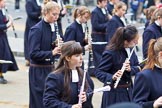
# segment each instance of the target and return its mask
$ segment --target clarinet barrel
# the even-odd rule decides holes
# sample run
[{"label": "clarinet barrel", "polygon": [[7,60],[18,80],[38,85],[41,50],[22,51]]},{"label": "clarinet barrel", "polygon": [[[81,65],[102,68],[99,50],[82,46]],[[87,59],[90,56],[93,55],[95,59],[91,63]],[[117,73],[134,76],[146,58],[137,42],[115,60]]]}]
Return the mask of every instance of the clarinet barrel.
[{"label": "clarinet barrel", "polygon": [[[56,39],[55,46],[60,47],[61,47],[60,37],[61,39],[60,35],[58,25],[56,21],[54,24],[55,25]],[[55,64],[55,66],[57,66],[59,59],[60,56],[58,55],[56,55],[54,60]]]},{"label": "clarinet barrel", "polygon": [[[95,68],[93,58],[93,52],[91,47],[89,50],[89,68]],[[90,35],[89,34],[89,29],[87,23],[86,24],[86,31],[88,40],[88,44],[91,45],[92,41],[92,39]]]}]

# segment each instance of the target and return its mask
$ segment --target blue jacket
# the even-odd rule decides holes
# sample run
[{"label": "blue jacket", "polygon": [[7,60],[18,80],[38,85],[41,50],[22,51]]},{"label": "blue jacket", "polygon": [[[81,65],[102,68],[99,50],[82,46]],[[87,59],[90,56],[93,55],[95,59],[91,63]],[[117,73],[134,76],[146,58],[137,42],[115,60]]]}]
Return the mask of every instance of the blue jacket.
[{"label": "blue jacket", "polygon": [[[78,98],[79,100],[78,96],[79,92],[78,90],[80,89],[81,83],[83,81],[75,82],[71,82],[70,85],[71,89],[71,93],[69,102],[65,102],[63,99],[65,98],[62,97],[63,93],[65,90],[63,86],[64,86],[64,74],[62,73],[54,74],[56,73],[52,73],[48,75],[47,79],[45,85],[46,83],[45,89],[43,101],[45,108],[71,108],[73,104],[77,104],[78,102]],[[87,101],[83,103],[83,108],[91,108],[91,105],[89,101],[89,97],[87,97]],[[89,89],[85,92],[91,92],[91,88],[87,88]],[[88,105],[90,106],[87,106]]]},{"label": "blue jacket", "polygon": [[152,24],[148,26],[145,30],[143,34],[142,41],[143,39],[142,45],[143,53],[143,57],[144,59],[147,58],[147,53],[149,42],[151,39],[159,39],[157,38],[162,37],[162,34],[161,27],[154,23],[152,23]]},{"label": "blue jacket", "polygon": [[[162,80],[162,69],[157,67],[156,67],[152,70],[150,69],[146,69],[141,72],[140,72],[136,75],[133,89],[133,101],[136,103],[138,103],[144,107],[142,108],[153,108],[153,104],[155,100],[161,96],[162,96],[162,88],[161,84]],[[160,107],[158,108],[162,108],[162,107]]]},{"label": "blue jacket", "polygon": [[107,33],[106,37],[106,41],[109,42],[111,38],[112,38],[116,31],[119,27],[124,27],[124,23],[122,21],[119,16],[115,15],[114,15],[111,20],[107,23],[106,30],[106,35]]}]

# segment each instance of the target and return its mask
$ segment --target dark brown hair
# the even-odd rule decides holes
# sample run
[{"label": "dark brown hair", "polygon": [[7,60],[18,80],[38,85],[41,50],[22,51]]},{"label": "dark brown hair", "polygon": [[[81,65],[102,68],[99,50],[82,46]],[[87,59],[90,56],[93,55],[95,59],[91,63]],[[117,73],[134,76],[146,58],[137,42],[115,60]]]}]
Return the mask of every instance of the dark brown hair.
[{"label": "dark brown hair", "polygon": [[120,49],[124,48],[124,41],[127,40],[129,42],[135,38],[136,38],[136,37],[138,34],[138,32],[135,26],[129,25],[125,27],[119,27],[116,31],[112,38],[111,39],[109,43],[106,47],[107,50],[122,50]]},{"label": "dark brown hair", "polygon": [[[64,58],[67,57],[71,57],[73,55],[78,54],[82,54],[82,48],[79,42],[71,41],[67,41],[69,42],[65,42],[61,48],[61,55],[57,66],[56,69],[55,73],[62,73],[63,71],[64,77],[64,91],[62,95],[62,99],[66,102],[68,102],[70,99],[71,90],[70,86],[71,78],[72,74],[71,76],[71,69],[69,67],[68,61]],[[80,82],[82,82],[83,76],[83,70],[79,67],[77,67],[78,74],[79,76]],[[87,83],[86,86],[87,88]]]}]

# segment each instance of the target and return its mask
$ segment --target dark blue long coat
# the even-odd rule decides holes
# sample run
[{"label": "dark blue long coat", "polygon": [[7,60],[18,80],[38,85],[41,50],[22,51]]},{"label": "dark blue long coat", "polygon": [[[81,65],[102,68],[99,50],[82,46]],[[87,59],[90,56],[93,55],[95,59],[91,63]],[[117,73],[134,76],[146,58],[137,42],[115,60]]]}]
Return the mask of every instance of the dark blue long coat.
[{"label": "dark blue long coat", "polygon": [[143,53],[143,57],[144,59],[147,58],[147,51],[150,39],[151,40],[152,39],[156,39],[160,37],[162,37],[162,31],[160,25],[159,27],[156,23],[152,23],[154,24],[149,25],[145,30],[143,34],[143,38],[142,36],[143,40],[142,38],[143,42],[142,45]]},{"label": "dark blue long coat", "polygon": [[6,27],[7,21],[6,16],[2,14],[2,10],[0,10],[0,60],[8,60],[14,62],[11,64],[0,64],[0,72],[6,73],[8,71],[14,71],[18,70],[18,69],[13,53],[11,51],[8,41],[6,31],[7,33],[7,25]]},{"label": "dark blue long coat", "polygon": [[[82,81],[76,82],[75,83],[73,82],[70,83],[71,91],[71,93],[70,98],[71,98],[69,102],[65,102],[62,97],[63,93],[65,90],[63,86],[64,84],[64,74],[62,73],[54,74],[56,73],[52,73],[48,75],[46,82],[45,90],[44,95],[43,101],[45,106],[45,108],[71,108],[73,104],[77,104],[78,102],[78,98],[79,100],[78,96],[80,88]],[[91,105],[91,99],[88,99],[92,96],[91,95],[87,95],[87,100],[84,104],[83,102],[83,108],[92,108]],[[91,88],[88,87],[87,93],[90,92],[91,92]]]},{"label": "dark blue long coat", "polygon": [[[121,69],[123,64],[128,56],[125,50],[126,49],[123,49],[119,51],[113,51],[107,50],[103,52],[102,58],[100,63],[98,67],[95,72],[96,77],[102,82],[104,83],[104,87],[106,85],[111,85],[111,90],[107,92],[107,91],[103,93],[102,99],[102,103],[101,108],[105,108],[112,104],[114,104],[120,102],[126,102],[131,101],[131,87],[130,85],[129,89],[125,87],[120,87],[115,89],[113,88],[115,81],[112,80],[112,76],[119,70]],[[119,83],[119,85],[128,85],[128,84],[132,85],[131,76],[136,74],[139,70],[138,65],[138,60],[136,55],[133,51],[133,53],[130,59],[131,71],[132,72],[129,72],[125,71]]]},{"label": "dark blue long coat", "polygon": [[52,49],[56,47],[54,46],[52,46],[52,42],[56,40],[56,33],[51,31],[51,29],[50,24],[46,22],[43,20],[41,20],[41,21],[31,28],[30,32],[29,33],[29,49],[30,59],[29,78],[30,96],[30,101],[29,108],[44,108],[43,105],[43,95],[45,80],[47,76],[54,68],[54,57],[56,57],[52,55]]},{"label": "dark blue long coat", "polygon": [[[83,28],[81,24],[80,24],[76,21],[75,21],[69,26],[68,26],[65,32],[64,39],[65,43],[67,41],[73,40],[80,43],[82,47],[83,51],[84,54],[85,52],[84,47],[87,43],[85,41],[85,33],[83,31],[84,28]],[[93,82],[91,78],[88,78],[88,81],[92,89],[94,88],[94,86]],[[82,67],[84,70],[84,61]],[[90,72],[90,70],[87,71]]]},{"label": "dark blue long coat", "polygon": [[107,5],[107,9],[110,15],[114,15],[113,14],[114,5],[112,4],[110,4],[110,1]]},{"label": "dark blue long coat", "polygon": [[[137,103],[138,103],[144,107],[142,108],[153,108],[153,104],[155,100],[161,96],[162,96],[162,88],[161,84],[162,80],[162,69],[157,67],[156,66],[153,70],[149,69],[146,69],[141,72],[140,72],[136,75],[133,89],[133,101]],[[161,108],[162,108],[162,107],[158,107]]]},{"label": "dark blue long coat", "polygon": [[115,15],[114,15],[111,20],[107,23],[106,32],[107,33],[106,37],[106,41],[109,42],[111,38],[112,38],[116,31],[119,27],[124,27],[125,26],[123,22],[122,21],[119,16]]},{"label": "dark blue long coat", "polygon": [[102,10],[100,9],[102,8],[96,7],[92,12],[91,18],[92,32],[91,37],[92,35],[92,43],[93,41],[92,45],[93,55],[93,59],[95,67],[96,69],[98,65],[101,58],[101,56],[103,52],[105,49],[105,47],[107,44],[105,37],[106,35],[106,28],[107,22],[110,20],[107,18],[107,14],[103,14]]},{"label": "dark blue long coat", "polygon": [[82,25],[80,24],[76,21],[74,21],[71,25],[67,27],[64,35],[64,39],[65,43],[67,41],[73,40],[80,43],[83,48],[87,43],[85,41],[85,33],[83,31]]},{"label": "dark blue long coat", "polygon": [[40,21],[41,19],[40,15],[41,17],[41,7],[37,5],[39,4],[36,3],[36,0],[27,0],[25,6],[26,11],[27,15],[25,30],[24,37],[24,53],[25,59],[29,60],[29,56],[28,43],[28,37],[30,28]]}]

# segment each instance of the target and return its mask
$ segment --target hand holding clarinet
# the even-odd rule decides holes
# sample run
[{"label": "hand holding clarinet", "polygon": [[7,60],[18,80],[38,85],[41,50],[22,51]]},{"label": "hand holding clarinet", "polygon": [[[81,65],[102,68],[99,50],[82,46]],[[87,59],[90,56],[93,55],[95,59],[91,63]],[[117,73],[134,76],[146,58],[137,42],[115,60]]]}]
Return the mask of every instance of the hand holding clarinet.
[{"label": "hand holding clarinet", "polygon": [[79,98],[78,104],[82,106],[82,103],[86,101],[87,97],[86,98],[86,93],[84,91],[85,84],[86,80],[86,76],[88,68],[88,64],[86,62],[85,64],[84,74],[83,77],[82,84],[80,89]]},{"label": "hand holding clarinet", "polygon": [[53,55],[61,54],[61,50],[60,49],[63,43],[61,36],[60,36],[57,22],[55,22],[54,25],[55,25],[56,35],[56,39],[54,43],[53,42],[54,46],[56,46],[52,51]]},{"label": "hand holding clarinet", "polygon": [[91,51],[92,53],[92,39],[90,35],[89,37],[89,28],[87,22],[85,24],[85,36],[86,34],[85,38],[85,42],[89,44],[84,46],[86,52],[87,51]]},{"label": "hand holding clarinet", "polygon": [[114,87],[115,88],[117,88],[118,84],[119,83],[122,76],[125,70],[129,72],[131,71],[130,62],[131,61],[129,61],[133,53],[133,51],[134,51],[136,46],[134,46],[130,54],[123,64],[122,68],[120,69],[122,70],[118,70],[113,76],[112,79],[117,81],[115,82]]}]

